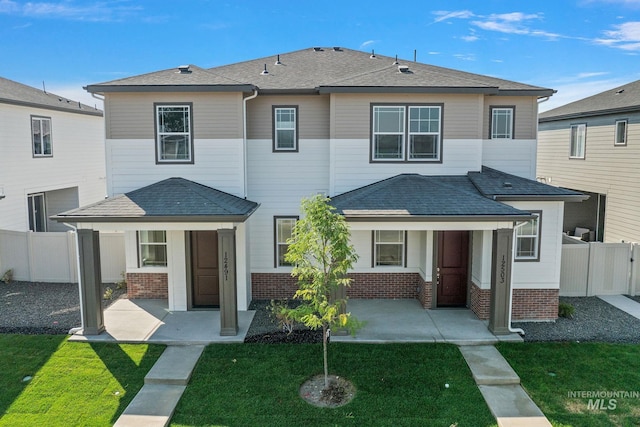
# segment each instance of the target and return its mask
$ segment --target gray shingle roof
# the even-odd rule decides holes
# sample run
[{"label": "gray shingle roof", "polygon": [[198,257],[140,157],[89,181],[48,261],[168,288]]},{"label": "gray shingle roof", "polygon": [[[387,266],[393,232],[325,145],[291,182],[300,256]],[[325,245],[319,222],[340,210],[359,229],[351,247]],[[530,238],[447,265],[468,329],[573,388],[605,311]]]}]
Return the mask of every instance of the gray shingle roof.
[{"label": "gray shingle roof", "polygon": [[565,119],[631,111],[640,111],[640,79],[622,86],[602,92],[598,94],[564,105],[540,114],[539,121],[544,122]]},{"label": "gray shingle roof", "polygon": [[481,172],[469,172],[467,176],[479,192],[485,196],[499,200],[522,200],[534,198],[535,199],[575,201],[583,200],[588,198],[581,193],[574,191],[552,186],[532,180],[513,175],[484,166]]},{"label": "gray shingle roof", "polygon": [[530,214],[481,195],[476,188],[466,176],[427,176],[415,174],[402,174],[333,197],[331,203],[339,213],[352,218],[402,218],[445,219],[494,220],[498,218],[509,220],[516,218],[528,218]]},{"label": "gray shingle roof", "polygon": [[51,93],[4,78],[0,76],[0,103],[4,103],[34,107],[69,112],[93,115],[102,116],[102,111],[93,107],[63,97],[55,94]]},{"label": "gray shingle roof", "polygon": [[[553,90],[491,77],[480,75],[399,59],[399,65],[409,66],[408,72],[400,72],[394,58],[378,55],[371,59],[371,53],[342,48],[336,50],[332,48],[309,48],[280,55],[280,64],[276,65],[277,55],[217,67],[207,70],[215,76],[218,80],[204,74],[202,69],[192,66],[203,79],[196,82],[188,81],[174,69],[88,86],[88,90],[96,92],[114,90],[119,86],[175,85],[216,84],[243,84],[259,88],[260,91],[271,91],[278,92],[287,91],[306,92],[365,91],[369,92],[384,91],[459,92],[515,94],[538,96],[552,95]],[[219,83],[208,83],[210,78]],[[267,74],[262,74],[266,64]],[[225,79],[235,83],[225,83]]]},{"label": "gray shingle roof", "polygon": [[257,203],[181,178],[169,178],[142,188],[84,207],[61,213],[53,217],[58,222],[175,222],[244,221],[259,207]]}]

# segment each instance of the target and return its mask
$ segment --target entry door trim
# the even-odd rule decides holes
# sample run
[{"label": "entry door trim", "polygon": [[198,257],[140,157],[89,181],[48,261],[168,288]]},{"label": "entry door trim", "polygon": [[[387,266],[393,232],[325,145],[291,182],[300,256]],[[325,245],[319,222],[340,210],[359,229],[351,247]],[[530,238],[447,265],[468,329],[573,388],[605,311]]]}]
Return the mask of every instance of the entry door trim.
[{"label": "entry door trim", "polygon": [[[470,266],[472,255],[470,250],[471,246],[471,233],[468,231],[461,230],[459,231],[438,231],[434,233],[434,255],[433,281],[434,284],[432,294],[433,303],[432,304],[433,308],[439,308],[468,307],[469,303]],[[438,298],[441,292],[443,267],[442,265],[441,243],[446,233],[463,233],[465,241],[462,241],[459,250],[461,254],[464,267],[460,266],[459,268],[464,268],[464,277],[463,281],[464,287],[464,292],[460,290],[459,295],[460,299],[460,303],[448,303],[443,305],[440,300],[444,298]]]}]

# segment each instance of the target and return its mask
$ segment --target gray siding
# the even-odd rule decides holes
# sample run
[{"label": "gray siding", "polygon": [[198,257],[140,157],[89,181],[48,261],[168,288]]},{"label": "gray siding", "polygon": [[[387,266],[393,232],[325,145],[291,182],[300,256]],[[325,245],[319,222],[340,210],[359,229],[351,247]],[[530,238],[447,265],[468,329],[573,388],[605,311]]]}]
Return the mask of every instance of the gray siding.
[{"label": "gray siding", "polygon": [[514,139],[536,139],[538,105],[536,97],[510,97],[490,96],[485,98],[484,105],[484,112],[482,136],[483,139],[488,139],[490,126],[491,116],[490,107],[495,106],[515,106],[515,112]]},{"label": "gray siding", "polygon": [[[613,115],[593,118],[568,120],[549,123],[540,123],[537,176],[545,178],[553,185],[591,192],[607,195],[604,242],[640,241],[640,167],[640,113],[617,116]],[[569,159],[570,125],[577,123],[587,123],[586,137],[585,159]],[[628,119],[627,146],[614,146],[615,122],[619,119]]]},{"label": "gray siding", "polygon": [[317,95],[295,96],[275,95],[267,96],[259,95],[258,97],[247,102],[248,121],[247,126],[247,134],[249,139],[272,139],[272,129],[273,125],[272,106],[277,105],[298,105],[298,125],[298,139],[329,139],[329,95]]},{"label": "gray siding", "polygon": [[154,103],[165,103],[169,102],[184,103],[193,103],[193,127],[194,137],[200,139],[217,139],[242,138],[243,127],[242,122],[242,93],[108,93],[105,100],[105,110],[110,112],[106,115],[106,139],[155,139],[154,116]]}]

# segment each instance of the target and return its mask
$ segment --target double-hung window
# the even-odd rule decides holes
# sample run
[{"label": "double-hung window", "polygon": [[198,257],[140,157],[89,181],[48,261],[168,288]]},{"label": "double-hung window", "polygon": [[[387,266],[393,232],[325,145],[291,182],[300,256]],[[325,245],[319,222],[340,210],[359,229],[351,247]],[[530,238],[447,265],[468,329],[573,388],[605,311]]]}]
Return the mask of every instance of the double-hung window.
[{"label": "double-hung window", "polygon": [[138,231],[139,252],[139,267],[163,267],[167,266],[167,248],[166,231]]},{"label": "double-hung window", "polygon": [[273,106],[273,117],[274,121],[273,130],[273,151],[298,151],[298,147],[297,106]]},{"label": "double-hung window", "polygon": [[157,163],[193,163],[193,149],[192,120],[191,113],[192,107],[190,103],[187,105],[155,105],[156,113]]},{"label": "double-hung window", "polygon": [[404,231],[396,230],[374,230],[374,267],[381,266],[405,266],[405,241],[406,234]]},{"label": "double-hung window", "polygon": [[52,155],[51,118],[45,117],[31,116],[32,138],[32,148],[34,157],[51,157]]},{"label": "double-hung window", "polygon": [[627,120],[619,120],[615,122],[615,138],[614,145],[619,146],[623,146],[627,144]]},{"label": "double-hung window", "polygon": [[516,254],[515,259],[521,261],[539,261],[540,257],[539,251],[540,247],[540,236],[541,212],[531,212],[536,217],[530,220],[525,224],[516,229]]},{"label": "double-hung window", "polygon": [[428,162],[440,160],[441,149],[442,107],[438,105],[372,105],[371,161],[423,161]]},{"label": "double-hung window", "polygon": [[586,124],[578,124],[576,125],[572,125],[570,131],[570,158],[585,159],[586,133]]},{"label": "double-hung window", "polygon": [[287,240],[293,236],[293,230],[298,217],[274,217],[275,229],[275,266],[280,267],[291,266],[292,264],[285,260],[285,254],[287,253],[289,245],[288,246]]},{"label": "double-hung window", "polygon": [[513,139],[514,111],[514,107],[491,107],[491,120],[490,139]]}]

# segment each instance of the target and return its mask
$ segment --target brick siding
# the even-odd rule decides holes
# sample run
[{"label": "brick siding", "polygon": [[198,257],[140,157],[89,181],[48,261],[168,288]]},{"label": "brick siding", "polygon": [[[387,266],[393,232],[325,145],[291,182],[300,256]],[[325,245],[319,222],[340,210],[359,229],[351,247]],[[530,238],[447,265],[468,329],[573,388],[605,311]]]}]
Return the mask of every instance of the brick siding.
[{"label": "brick siding", "polygon": [[[514,289],[512,297],[512,321],[533,320],[555,320],[558,316],[559,290],[555,289]],[[488,289],[479,289],[473,282],[471,286],[470,308],[480,319],[485,320],[489,319],[490,313],[490,295],[491,291]]]},{"label": "brick siding", "polygon": [[481,289],[474,283],[472,282],[470,292],[470,308],[476,315],[480,319],[485,320],[489,319],[490,311],[490,289]]},{"label": "brick siding", "polygon": [[129,299],[168,299],[168,275],[165,273],[126,273],[127,289],[127,294]]}]

